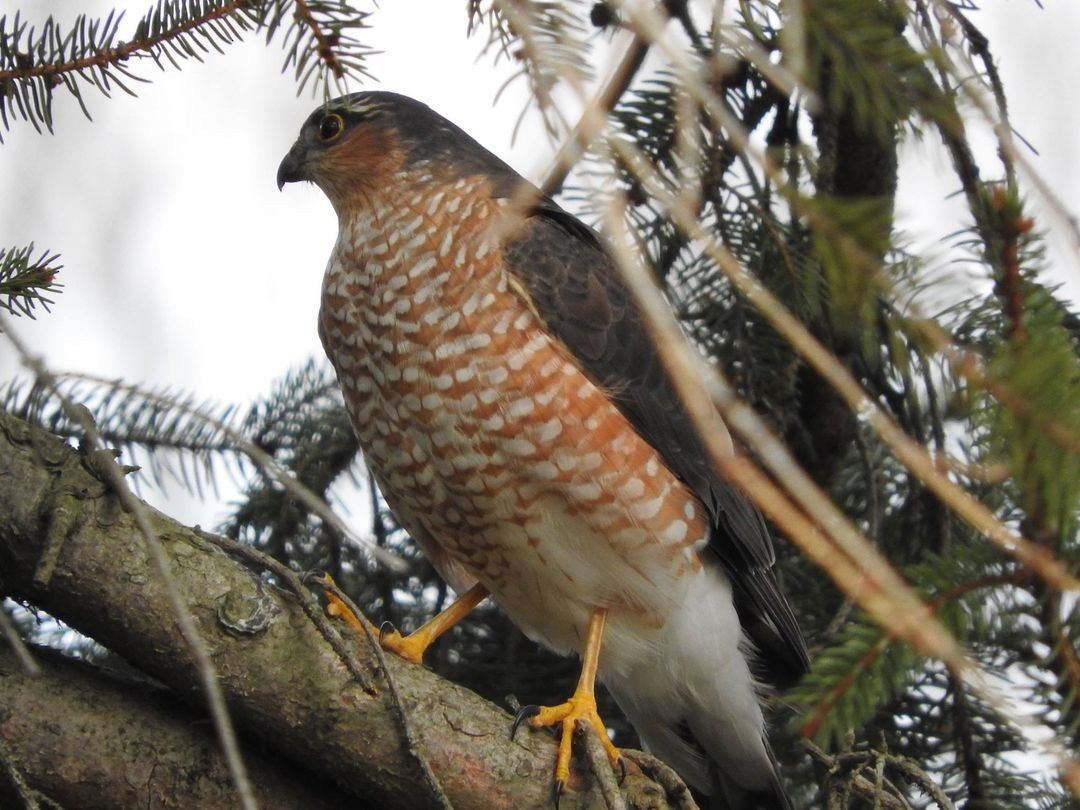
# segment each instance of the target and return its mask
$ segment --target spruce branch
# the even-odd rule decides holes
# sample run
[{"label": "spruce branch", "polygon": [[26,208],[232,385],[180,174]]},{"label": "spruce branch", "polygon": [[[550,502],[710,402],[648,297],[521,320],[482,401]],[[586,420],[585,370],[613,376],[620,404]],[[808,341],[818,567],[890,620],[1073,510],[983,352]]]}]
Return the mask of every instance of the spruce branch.
[{"label": "spruce branch", "polygon": [[[148,466],[154,484],[162,488],[167,480],[178,482],[194,494],[202,494],[204,484],[215,487],[216,463],[236,464],[236,473],[244,473],[242,452],[218,424],[239,429],[238,408],[233,405],[198,400],[190,393],[166,389],[143,392],[136,389],[125,389],[119,380],[85,380],[59,375],[58,388],[62,396],[86,406],[94,416],[99,435],[113,447],[120,449],[132,462]],[[82,431],[69,417],[54,389],[14,379],[0,389],[0,408],[67,438],[77,439]]]},{"label": "spruce branch", "polygon": [[134,96],[131,83],[149,81],[134,68],[138,60],[150,60],[162,71],[167,65],[179,70],[184,60],[199,60],[212,51],[220,53],[250,31],[265,31],[268,44],[283,27],[287,53],[283,69],[294,67],[299,92],[314,78],[329,97],[331,84],[339,91],[347,78],[366,75],[365,59],[371,50],[353,35],[354,30],[367,28],[368,12],[353,9],[349,4],[324,0],[158,0],[139,21],[129,41],[119,38],[123,13],[110,12],[104,19],[80,15],[68,26],[49,16],[41,26],[33,26],[18,13],[12,18],[0,16],[0,132],[10,129],[15,118],[23,118],[41,132],[43,128],[52,132],[54,91],[61,86],[76,99],[86,117],[91,117],[82,92],[91,86],[108,98],[116,87]]},{"label": "spruce branch", "polygon": [[862,134],[884,141],[891,138],[894,122],[906,120],[916,108],[920,115],[931,114],[943,102],[926,69],[928,55],[912,47],[901,34],[906,19],[900,4],[878,3],[868,4],[862,0],[823,0],[814,4],[813,13],[803,15],[808,75],[803,80],[828,101],[828,109],[850,115],[855,128]]},{"label": "spruce branch", "polygon": [[[982,75],[970,56],[972,52],[986,64],[993,57],[982,44],[983,35],[969,24],[960,24],[965,38],[958,39],[954,25],[941,25],[943,47],[932,49],[935,60],[953,77],[957,77],[956,87],[976,108],[984,119],[994,130],[1010,186],[1015,188],[1014,173],[1018,167],[1040,197],[1060,230],[1067,235],[1074,248],[1080,248],[1080,221],[1069,210],[1043,177],[1017,147],[1016,136],[1008,119],[1008,109],[1000,103],[1005,99],[996,72],[991,68],[986,69],[990,82],[989,95],[985,83],[970,81],[970,77]],[[939,17],[961,17],[957,3],[933,0],[934,7],[940,10]],[[925,30],[920,30],[920,37],[930,36]],[[972,6],[966,6],[964,10],[977,10]]]},{"label": "spruce branch", "polygon": [[288,51],[283,70],[293,67],[300,94],[314,78],[317,86],[322,88],[324,98],[330,98],[332,86],[336,93],[344,92],[346,79],[369,75],[365,63],[365,58],[373,52],[355,36],[353,32],[368,28],[369,12],[354,10],[346,3],[332,0],[273,0],[263,8],[273,7],[272,15],[259,21],[266,27],[268,43],[283,20],[286,7],[293,6],[292,22],[285,36]]},{"label": "spruce branch", "polygon": [[954,732],[959,761],[965,775],[969,802],[977,807],[986,801],[982,762],[976,743],[977,732],[972,721],[967,691],[962,682],[950,674],[949,681]]},{"label": "spruce branch", "polygon": [[993,256],[989,257],[992,266],[996,269],[995,290],[1002,302],[1005,316],[1005,336],[1010,340],[1023,343],[1026,333],[1024,318],[1025,303],[1020,258],[1020,238],[1032,230],[1035,221],[1024,216],[1022,204],[1015,194],[1010,194],[1000,186],[995,186],[990,189],[982,209],[989,220],[985,229],[993,235]]},{"label": "spruce branch", "polygon": [[[915,671],[922,661],[908,648],[898,645],[896,635],[860,612],[815,658],[812,672],[787,696],[788,700],[811,708],[795,720],[802,737],[826,742],[826,747],[840,747],[845,733],[869,721],[882,704],[895,700],[913,681]],[[924,601],[932,613],[941,616],[945,607],[984,590],[1028,585],[1033,581],[1030,572],[1021,569],[1011,572],[978,576],[947,588]],[[955,573],[968,565],[966,560],[959,566],[942,566],[938,563],[927,564],[925,573],[911,575],[914,581],[927,582],[932,573],[940,582],[951,581]],[[963,629],[963,623],[952,620],[955,630]]]},{"label": "spruce branch", "polygon": [[[148,463],[156,485],[162,486],[168,478],[198,495],[204,482],[214,487],[221,461],[227,470],[243,478],[249,473],[242,444],[235,439],[238,435],[295,471],[310,467],[340,444],[346,444],[345,452],[357,453],[350,431],[332,428],[342,420],[332,414],[345,411],[335,380],[324,364],[309,360],[280,379],[268,394],[247,406],[200,399],[190,392],[166,388],[144,388],[126,385],[123,381],[61,374],[60,385],[64,394],[91,409],[103,439],[139,463]],[[0,407],[64,437],[78,438],[79,429],[71,423],[53,392],[40,386],[29,386],[15,379],[0,389]]]},{"label": "spruce branch", "polygon": [[40,306],[47,312],[53,300],[48,294],[58,292],[64,286],[54,280],[62,265],[57,264],[60,255],[44,250],[34,259],[34,243],[21,248],[0,249],[0,307],[15,315],[23,314],[33,319],[35,307]]},{"label": "spruce branch", "polygon": [[592,71],[588,58],[590,46],[586,39],[587,13],[580,2],[554,2],[548,0],[469,0],[469,34],[479,31],[481,23],[486,21],[489,36],[483,52],[493,52],[496,64],[504,58],[520,64],[520,69],[505,82],[499,93],[519,79],[524,78],[529,88],[529,103],[522,111],[515,129],[520,125],[531,105],[535,103],[549,136],[553,137],[570,127],[555,102],[554,93],[560,82],[577,88],[591,79]]},{"label": "spruce branch", "polygon": [[[114,86],[132,94],[125,81],[146,81],[133,72],[128,62],[135,57],[149,57],[161,68],[163,58],[178,68],[176,59],[199,58],[206,45],[196,32],[203,31],[206,42],[229,41],[230,24],[245,29],[254,24],[246,0],[227,2],[166,2],[162,0],[144,16],[129,42],[118,39],[123,13],[110,12],[104,19],[78,15],[71,27],[63,26],[51,16],[39,28],[32,26],[17,13],[8,29],[8,17],[0,17],[0,85],[6,90],[0,97],[0,121],[7,130],[16,114],[29,122],[40,132],[43,127],[53,130],[53,90],[62,85],[76,98],[88,118],[89,112],[82,98],[83,85],[92,85],[108,98]],[[225,27],[213,26],[223,20]]]},{"label": "spruce branch", "polygon": [[1062,736],[1073,741],[1074,746],[1080,735],[1080,658],[1077,653],[1075,620],[1070,622],[1061,595],[1038,588],[1036,583],[1036,596],[1039,602],[1038,613],[1041,628],[1040,639],[1050,650],[1043,665],[1052,678],[1043,691],[1048,705],[1056,716],[1054,725]]},{"label": "spruce branch", "polygon": [[[256,403],[244,419],[236,406],[201,403],[189,394],[165,390],[149,390],[117,380],[108,380],[84,374],[56,373],[58,391],[33,388],[26,394],[16,382],[0,393],[0,409],[9,410],[62,435],[81,435],[60,404],[59,395],[90,405],[100,423],[99,434],[131,452],[137,450],[148,452],[151,464],[161,464],[158,474],[172,471],[169,458],[159,454],[162,449],[175,451],[179,474],[172,477],[186,484],[191,470],[197,490],[201,474],[212,482],[212,461],[221,458],[249,461],[262,475],[268,489],[283,489],[306,514],[319,519],[325,527],[369,550],[374,559],[394,571],[403,571],[404,564],[395,554],[373,546],[369,539],[352,531],[321,495],[305,484],[301,473],[314,468],[316,485],[321,489],[327,458],[325,446],[315,439],[326,436],[332,448],[328,457],[355,456],[357,447],[349,429],[324,425],[310,410],[313,401],[317,410],[339,402],[337,389],[326,382],[325,374],[313,361],[285,379],[278,394],[297,407],[275,403],[273,393],[269,402]],[[341,471],[330,463],[332,478]],[[268,414],[275,414],[283,420],[280,424]],[[256,438],[248,437],[252,428]],[[190,464],[192,458],[202,466]]]}]

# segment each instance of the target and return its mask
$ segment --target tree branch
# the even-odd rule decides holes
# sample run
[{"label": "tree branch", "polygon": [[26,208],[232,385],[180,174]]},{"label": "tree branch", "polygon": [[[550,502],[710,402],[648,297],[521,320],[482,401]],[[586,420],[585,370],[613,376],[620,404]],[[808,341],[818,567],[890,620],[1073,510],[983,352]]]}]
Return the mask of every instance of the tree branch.
[{"label": "tree branch", "polygon": [[[184,597],[214,662],[222,688],[237,726],[280,756],[331,781],[348,794],[387,808],[417,809],[421,773],[402,738],[399,712],[389,695],[376,658],[365,639],[345,640],[379,689],[375,697],[364,691],[292,597],[255,577],[250,570],[193,531],[145,507],[175,574],[175,586]],[[0,567],[4,592],[42,608],[114,650],[144,672],[162,681],[186,702],[199,702],[197,666],[177,626],[136,525],[75,452],[54,436],[0,412]],[[422,745],[440,785],[455,808],[548,808],[555,743],[546,733],[530,733],[509,741],[510,716],[473,694],[419,667],[389,656],[386,663],[414,734]],[[33,582],[51,511],[60,498],[77,516],[48,584]],[[563,808],[597,806],[603,801],[584,768],[577,767],[582,782],[563,797]],[[655,784],[640,773],[630,773],[623,785],[628,807],[657,806],[634,802],[635,791],[655,796]]]},{"label": "tree branch", "polygon": [[[28,57],[25,64],[11,69],[0,69],[0,82],[41,77],[49,79],[52,86],[60,83],[60,77],[66,74],[81,74],[88,70],[111,68],[118,70],[133,78],[123,67],[124,63],[133,56],[140,54],[150,55],[163,46],[213,22],[233,17],[252,4],[246,0],[235,0],[216,8],[207,9],[204,14],[186,19],[175,26],[144,37],[136,36],[132,41],[122,42],[114,47],[97,50],[88,56],[35,63]],[[119,16],[111,16],[102,28],[107,31],[115,31],[114,25],[120,22]],[[17,43],[19,36],[17,31],[13,38]]]},{"label": "tree branch", "polygon": [[[198,807],[207,810],[230,810],[238,806],[238,797],[208,722],[177,703],[160,688],[111,678],[95,668],[41,648],[33,652],[43,674],[35,677],[18,668],[13,652],[0,646],[0,744],[29,786],[63,806],[92,810],[134,807]],[[249,750],[246,759],[251,772],[254,797],[262,810],[288,810],[299,807],[327,810],[349,805],[351,799],[344,793],[277,758],[260,756]]]}]

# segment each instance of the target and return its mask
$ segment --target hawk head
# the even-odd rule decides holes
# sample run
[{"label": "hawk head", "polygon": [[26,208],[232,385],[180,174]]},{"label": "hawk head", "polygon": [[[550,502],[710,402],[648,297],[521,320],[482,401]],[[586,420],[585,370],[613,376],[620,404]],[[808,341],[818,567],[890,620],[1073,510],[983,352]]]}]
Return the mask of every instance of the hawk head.
[{"label": "hawk head", "polygon": [[304,123],[298,138],[278,168],[277,179],[279,189],[289,182],[312,181],[323,190],[339,214],[363,197],[400,183],[404,176],[413,171],[425,171],[446,180],[468,175],[482,174],[496,180],[517,177],[512,169],[492,154],[461,129],[422,103],[408,97],[388,92],[360,92],[335,99],[315,110]]}]

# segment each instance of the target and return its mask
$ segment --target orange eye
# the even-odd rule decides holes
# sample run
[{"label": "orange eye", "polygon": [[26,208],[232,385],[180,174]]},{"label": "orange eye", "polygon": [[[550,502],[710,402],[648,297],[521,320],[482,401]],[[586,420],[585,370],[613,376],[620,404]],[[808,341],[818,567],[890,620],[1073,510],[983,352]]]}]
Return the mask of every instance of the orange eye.
[{"label": "orange eye", "polygon": [[342,117],[334,112],[323,117],[319,125],[318,134],[319,139],[324,142],[331,142],[341,135],[344,129],[344,121]]}]

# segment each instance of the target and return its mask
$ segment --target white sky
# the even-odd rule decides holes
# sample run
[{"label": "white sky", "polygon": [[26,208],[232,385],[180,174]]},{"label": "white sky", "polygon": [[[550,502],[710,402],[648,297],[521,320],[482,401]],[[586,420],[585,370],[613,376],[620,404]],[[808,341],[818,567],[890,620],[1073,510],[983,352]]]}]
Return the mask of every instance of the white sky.
[{"label": "white sky", "polygon": [[[134,99],[121,92],[110,102],[88,87],[84,95],[95,120],[87,123],[73,100],[59,94],[55,106],[56,135],[39,136],[26,122],[17,122],[0,147],[0,245],[30,243],[62,253],[64,290],[50,313],[14,323],[52,368],[111,376],[149,385],[178,387],[215,400],[247,402],[288,369],[321,351],[315,329],[320,280],[336,231],[336,219],[321,192],[310,186],[290,186],[280,195],[274,185],[276,167],[316,102],[308,93],[298,99],[291,75],[281,75],[282,49],[253,35],[247,42],[179,71],[142,70],[153,79]],[[413,95],[454,120],[523,173],[536,179],[550,153],[538,128],[526,122],[515,145],[510,135],[523,103],[522,83],[493,107],[493,98],[514,67],[479,55],[483,39],[465,40],[465,2],[384,0],[371,18],[375,30],[361,34],[381,53],[368,62],[381,87]],[[1080,0],[1044,0],[1044,11],[1031,0],[984,0],[985,11],[971,16],[990,38],[1005,79],[1014,123],[1041,153],[1030,160],[1073,213],[1080,211],[1080,158],[1075,134],[1080,128],[1074,83],[1080,67],[1075,41],[1080,28]],[[931,245],[964,225],[962,200],[944,201],[956,188],[947,160],[933,138],[906,149],[901,173],[900,227]],[[20,8],[41,20],[51,10],[70,21],[75,8],[128,7],[131,15],[121,33],[128,37],[148,3],[85,3],[0,0],[0,15]],[[1072,298],[1080,298],[1080,275],[1075,246],[1060,238],[1052,241],[1055,278],[1068,283]],[[198,507],[183,498],[167,503],[144,489],[150,499],[180,518],[214,523],[221,506]],[[0,339],[0,380],[9,379],[18,367],[10,345]]]}]

